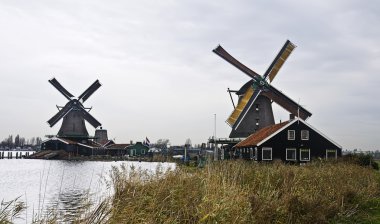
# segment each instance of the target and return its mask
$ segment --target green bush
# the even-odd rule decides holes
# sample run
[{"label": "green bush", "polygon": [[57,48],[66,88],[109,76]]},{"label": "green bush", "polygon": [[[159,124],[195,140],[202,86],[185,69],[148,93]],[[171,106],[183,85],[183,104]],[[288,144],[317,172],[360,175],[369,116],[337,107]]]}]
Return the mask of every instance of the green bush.
[{"label": "green bush", "polygon": [[379,164],[374,160],[372,155],[366,154],[348,154],[344,156],[343,155],[343,160],[346,161],[348,161],[357,164],[361,166],[371,167],[374,169],[379,170]]}]

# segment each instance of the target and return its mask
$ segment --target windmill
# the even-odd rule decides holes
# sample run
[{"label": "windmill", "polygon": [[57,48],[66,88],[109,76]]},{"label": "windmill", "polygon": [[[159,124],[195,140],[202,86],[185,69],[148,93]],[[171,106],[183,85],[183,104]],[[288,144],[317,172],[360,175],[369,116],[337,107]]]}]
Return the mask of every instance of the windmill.
[{"label": "windmill", "polygon": [[237,106],[234,105],[234,109],[226,122],[233,128],[230,134],[230,138],[245,137],[264,127],[274,124],[274,118],[271,104],[272,100],[291,113],[305,120],[312,115],[311,113],[271,85],[271,83],[284,63],[296,46],[288,40],[287,40],[282,48],[263,76],[260,75],[247,67],[238,61],[219,45],[219,46],[212,51],[234,66],[250,77],[252,79],[242,86],[238,91],[228,90],[229,93],[234,92],[239,96],[239,98]]},{"label": "windmill", "polygon": [[89,112],[92,108],[87,108],[82,105],[101,85],[99,81],[97,80],[88,88],[77,98],[76,98],[69,92],[54,78],[49,81],[63,96],[69,100],[67,104],[63,107],[57,106],[59,111],[52,118],[47,121],[52,128],[60,119],[64,119],[63,120],[61,127],[58,133],[58,137],[63,137],[79,139],[88,139],[89,137],[85,124],[85,120],[91,124],[95,128],[101,126],[101,123],[96,120]]}]

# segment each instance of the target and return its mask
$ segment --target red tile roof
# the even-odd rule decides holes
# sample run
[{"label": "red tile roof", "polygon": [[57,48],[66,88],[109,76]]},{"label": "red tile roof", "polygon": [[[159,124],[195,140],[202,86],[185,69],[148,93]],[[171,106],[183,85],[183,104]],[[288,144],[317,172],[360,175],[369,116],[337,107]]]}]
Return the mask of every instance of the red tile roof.
[{"label": "red tile roof", "polygon": [[283,127],[289,123],[289,121],[288,121],[277,124],[276,124],[263,128],[247,137],[247,138],[243,140],[234,146],[235,147],[248,147],[255,146],[260,142]]}]

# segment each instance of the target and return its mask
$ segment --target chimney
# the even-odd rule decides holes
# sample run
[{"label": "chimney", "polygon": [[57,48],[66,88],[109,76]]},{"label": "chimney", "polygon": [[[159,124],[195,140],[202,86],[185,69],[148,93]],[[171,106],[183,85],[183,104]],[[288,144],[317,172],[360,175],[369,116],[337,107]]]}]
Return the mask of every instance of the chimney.
[{"label": "chimney", "polygon": [[291,120],[294,120],[295,119],[295,115],[291,113],[289,116],[290,121]]}]

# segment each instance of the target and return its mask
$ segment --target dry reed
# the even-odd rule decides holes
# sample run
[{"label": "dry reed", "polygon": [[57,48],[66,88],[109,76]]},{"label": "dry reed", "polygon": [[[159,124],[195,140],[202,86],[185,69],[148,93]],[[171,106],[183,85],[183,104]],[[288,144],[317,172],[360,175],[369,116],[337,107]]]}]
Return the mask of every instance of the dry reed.
[{"label": "dry reed", "polygon": [[370,169],[347,163],[331,163],[325,162],[313,163],[302,166],[286,165],[282,163],[263,163],[259,164],[245,161],[224,161],[210,164],[203,169],[197,169],[185,167],[179,167],[175,170],[166,172],[164,176],[162,170],[158,169],[155,175],[138,170],[125,167],[113,168],[111,176],[115,193],[112,200],[109,223],[324,223],[344,217],[349,217],[355,214],[363,204],[374,198],[379,196],[379,177],[377,173]]}]

